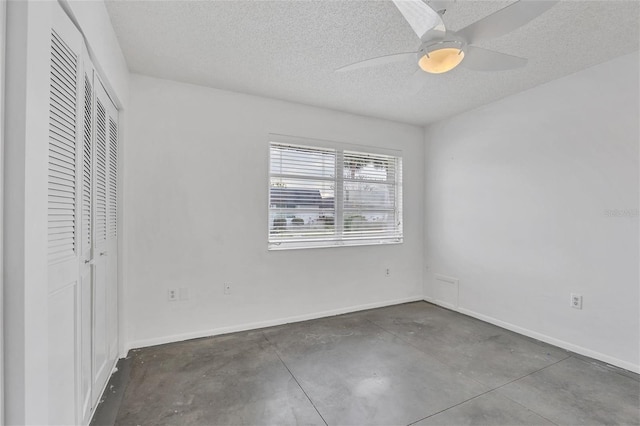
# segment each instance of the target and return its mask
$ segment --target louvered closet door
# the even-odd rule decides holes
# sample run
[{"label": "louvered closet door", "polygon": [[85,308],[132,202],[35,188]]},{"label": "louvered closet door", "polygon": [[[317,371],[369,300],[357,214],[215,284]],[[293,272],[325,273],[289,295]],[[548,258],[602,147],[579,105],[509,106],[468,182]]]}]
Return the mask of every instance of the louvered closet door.
[{"label": "louvered closet door", "polygon": [[107,336],[109,344],[109,358],[111,362],[116,360],[118,352],[118,303],[117,299],[118,291],[117,283],[118,273],[117,253],[118,249],[118,145],[119,138],[118,112],[113,102],[108,102],[107,109],[108,133],[107,156],[108,156],[107,167],[107,278],[107,316],[108,320]]},{"label": "louvered closet door", "polygon": [[107,236],[108,219],[107,214],[108,180],[109,120],[108,111],[110,100],[99,78],[95,74],[94,79],[95,101],[95,114],[94,161],[92,209],[93,231],[93,272],[93,374],[92,395],[93,404],[96,405],[109,374],[110,363],[109,356],[109,319],[107,255],[108,257]]},{"label": "louvered closet door", "polygon": [[80,216],[81,220],[80,233],[80,245],[81,249],[80,264],[80,368],[79,401],[81,424],[88,424],[91,415],[92,405],[92,368],[93,280],[94,273],[93,266],[93,235],[92,231],[93,223],[92,217],[93,195],[93,171],[94,143],[94,113],[93,66],[85,53],[84,69],[81,84],[81,89],[83,105],[82,114],[81,180],[80,193]]},{"label": "louvered closet door", "polygon": [[117,359],[117,333],[118,329],[117,304],[117,160],[118,139],[117,112],[91,62],[85,59],[85,70],[82,81],[84,102],[83,119],[81,206],[81,272],[82,290],[81,303],[82,313],[81,332],[82,340],[81,361],[82,369],[80,389],[82,409],[82,419],[87,422],[103,391],[112,368]]},{"label": "louvered closet door", "polygon": [[81,54],[83,42],[80,34],[60,8],[57,2],[51,2],[52,24],[50,33],[49,84],[49,129],[48,152],[48,207],[47,211],[48,233],[48,354],[49,368],[48,411],[50,424],[73,424],[79,421],[77,391],[79,380],[79,329],[80,303],[79,256],[81,248],[80,233],[81,224],[79,207],[80,187],[81,130],[78,125],[81,114],[79,92],[82,70]]}]

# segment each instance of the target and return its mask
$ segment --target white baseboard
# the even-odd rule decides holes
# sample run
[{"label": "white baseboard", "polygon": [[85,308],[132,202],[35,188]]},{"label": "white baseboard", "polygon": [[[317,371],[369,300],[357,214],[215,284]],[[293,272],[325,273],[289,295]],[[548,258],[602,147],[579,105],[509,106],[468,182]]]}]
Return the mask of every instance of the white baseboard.
[{"label": "white baseboard", "polygon": [[236,325],[203,330],[198,331],[167,336],[162,336],[149,339],[143,339],[130,342],[126,345],[126,353],[132,349],[140,348],[175,342],[236,332],[258,329],[275,326],[321,318],[388,306],[424,300],[424,296],[413,296],[405,298],[353,306],[346,307],[325,311],[264,321]]},{"label": "white baseboard", "polygon": [[[608,364],[622,368],[635,373],[640,373],[640,366],[587,348],[577,345],[525,328],[461,307],[457,309],[452,309],[464,314],[509,330],[535,339],[570,351],[582,355],[602,361]],[[429,297],[424,297],[425,301],[438,305],[441,305]],[[442,306],[450,309],[450,306]]]}]

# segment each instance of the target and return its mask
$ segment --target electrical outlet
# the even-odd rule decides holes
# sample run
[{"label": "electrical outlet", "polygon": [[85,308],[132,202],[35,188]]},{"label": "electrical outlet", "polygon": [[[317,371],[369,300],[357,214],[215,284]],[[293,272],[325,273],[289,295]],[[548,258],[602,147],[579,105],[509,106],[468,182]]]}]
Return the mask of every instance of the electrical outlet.
[{"label": "electrical outlet", "polygon": [[230,295],[231,293],[231,283],[224,283],[224,294],[226,295]]},{"label": "electrical outlet", "polygon": [[187,288],[180,288],[179,291],[179,299],[182,301],[188,300],[189,298],[189,289]]},{"label": "electrical outlet", "polygon": [[170,301],[177,301],[178,299],[178,294],[176,290],[177,289],[169,289],[167,292],[167,300]]},{"label": "electrical outlet", "polygon": [[571,295],[570,304],[571,307],[577,309],[582,309],[582,295],[572,293]]},{"label": "electrical outlet", "polygon": [[391,272],[390,268],[386,268],[385,272],[385,276],[388,277],[390,277],[391,273]]}]

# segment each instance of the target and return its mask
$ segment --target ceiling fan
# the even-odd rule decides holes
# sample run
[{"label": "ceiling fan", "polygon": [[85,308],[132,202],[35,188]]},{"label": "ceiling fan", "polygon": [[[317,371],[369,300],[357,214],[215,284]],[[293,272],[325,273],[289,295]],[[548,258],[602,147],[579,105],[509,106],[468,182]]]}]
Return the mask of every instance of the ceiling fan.
[{"label": "ceiling fan", "polygon": [[357,62],[337,69],[340,72],[404,61],[411,59],[416,60],[420,69],[428,73],[437,74],[448,72],[460,65],[470,69],[482,71],[497,71],[518,68],[527,65],[527,59],[477,47],[475,43],[500,36],[508,33],[526,24],[556,4],[558,0],[520,0],[484,18],[477,21],[458,31],[447,30],[442,18],[450,1],[433,1],[430,6],[421,0],[392,0],[395,5],[422,42],[418,51],[386,55]]}]

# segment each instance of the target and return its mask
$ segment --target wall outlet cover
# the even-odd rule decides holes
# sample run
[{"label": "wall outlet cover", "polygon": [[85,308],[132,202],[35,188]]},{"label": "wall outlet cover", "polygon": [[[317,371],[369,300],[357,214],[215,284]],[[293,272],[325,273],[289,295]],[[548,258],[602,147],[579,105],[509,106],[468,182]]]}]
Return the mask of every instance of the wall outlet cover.
[{"label": "wall outlet cover", "polygon": [[174,301],[178,300],[178,293],[176,289],[169,289],[167,292],[167,300],[170,301]]},{"label": "wall outlet cover", "polygon": [[582,295],[576,294],[571,294],[570,305],[573,308],[578,309],[582,309]]}]

